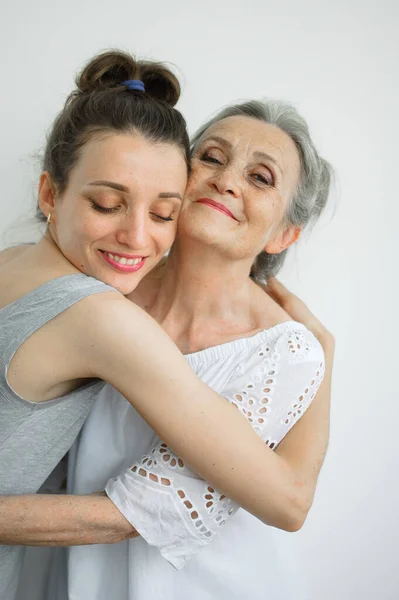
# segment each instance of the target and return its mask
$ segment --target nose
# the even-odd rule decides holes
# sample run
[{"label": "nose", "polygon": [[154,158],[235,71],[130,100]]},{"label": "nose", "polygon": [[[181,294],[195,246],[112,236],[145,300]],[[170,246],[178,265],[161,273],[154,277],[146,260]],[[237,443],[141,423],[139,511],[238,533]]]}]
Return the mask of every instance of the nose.
[{"label": "nose", "polygon": [[149,228],[150,225],[147,212],[143,210],[138,209],[131,211],[131,214],[124,215],[116,233],[116,238],[119,244],[125,246],[131,251],[136,251],[148,249],[150,233]]},{"label": "nose", "polygon": [[240,187],[239,178],[238,174],[233,166],[227,166],[222,169],[218,169],[211,177],[209,181],[210,186],[214,189],[221,195],[230,195],[234,197],[238,196],[240,192]]}]

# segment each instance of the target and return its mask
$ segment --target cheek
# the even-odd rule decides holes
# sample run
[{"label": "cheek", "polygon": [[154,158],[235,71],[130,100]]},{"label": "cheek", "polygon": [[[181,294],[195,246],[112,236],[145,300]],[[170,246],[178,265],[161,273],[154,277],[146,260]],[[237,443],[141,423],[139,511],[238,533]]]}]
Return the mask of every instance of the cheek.
[{"label": "cheek", "polygon": [[185,195],[187,197],[193,194],[204,184],[206,177],[204,170],[199,166],[193,166],[187,185]]},{"label": "cheek", "polygon": [[77,245],[84,245],[85,243],[89,243],[99,237],[99,228],[89,220],[81,220],[76,222],[75,227],[71,236],[75,241]]},{"label": "cheek", "polygon": [[279,226],[284,216],[285,212],[285,208],[284,204],[283,199],[272,196],[263,201],[256,203],[258,210],[257,217],[260,223],[267,224],[272,227]]},{"label": "cheek", "polygon": [[160,249],[163,254],[171,247],[175,239],[177,231],[177,218],[169,227],[167,227],[168,231],[165,231],[162,236],[159,237],[158,244]]},{"label": "cheek", "polygon": [[108,222],[104,219],[94,219],[89,216],[79,217],[81,218],[76,218],[72,227],[65,231],[62,239],[66,247],[75,255],[79,254],[96,242],[113,236],[115,232],[115,227],[112,223],[112,219]]},{"label": "cheek", "polygon": [[151,221],[148,225],[149,229],[148,231],[151,242],[153,249],[156,253],[160,255],[164,255],[170,248],[175,240],[177,228],[177,218],[172,222],[161,224],[155,223]]},{"label": "cheek", "polygon": [[120,222],[117,215],[98,215],[93,211],[94,214],[90,213],[84,215],[76,224],[76,230],[80,236],[90,241],[100,240],[105,237],[115,235],[118,229]]},{"label": "cheek", "polygon": [[65,198],[57,217],[57,233],[60,240],[69,241],[69,242],[74,239],[81,238],[90,225],[90,221],[86,212],[81,210],[74,201],[67,198]]}]

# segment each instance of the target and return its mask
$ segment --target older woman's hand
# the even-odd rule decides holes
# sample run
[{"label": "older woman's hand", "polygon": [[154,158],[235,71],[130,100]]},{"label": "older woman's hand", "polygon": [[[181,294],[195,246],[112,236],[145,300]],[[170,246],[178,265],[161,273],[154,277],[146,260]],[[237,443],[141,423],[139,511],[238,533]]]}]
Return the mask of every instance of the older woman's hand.
[{"label": "older woman's hand", "polygon": [[275,278],[270,278],[264,288],[266,292],[272,298],[291,316],[293,320],[297,321],[305,325],[315,336],[321,344],[324,350],[334,351],[335,340],[330,331],[322,324],[301,299],[287,289],[280,281]]}]

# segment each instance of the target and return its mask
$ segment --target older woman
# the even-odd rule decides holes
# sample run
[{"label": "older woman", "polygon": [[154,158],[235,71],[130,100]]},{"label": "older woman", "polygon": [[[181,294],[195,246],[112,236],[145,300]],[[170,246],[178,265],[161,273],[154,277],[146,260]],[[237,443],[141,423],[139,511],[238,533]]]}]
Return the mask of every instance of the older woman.
[{"label": "older woman", "polygon": [[[327,442],[328,402],[307,412],[324,374],[324,355],[316,338],[259,288],[256,282],[271,278],[281,265],[286,251],[309,221],[318,217],[327,200],[330,178],[329,165],[317,154],[303,119],[289,106],[276,102],[250,102],[223,110],[193,138],[192,170],[179,219],[177,238],[167,262],[144,279],[129,297],[155,318],[183,352],[188,363],[199,376],[238,409],[269,448],[269,471],[265,479],[260,473],[256,476],[259,489],[267,482],[269,489],[266,523],[279,529],[298,530],[311,504]],[[68,551],[68,586],[61,584],[58,599],[69,598],[134,600],[233,599],[301,599],[300,582],[282,532],[264,525],[201,478],[163,442],[115,390],[107,386],[87,420],[70,465],[70,491],[81,494],[103,489],[141,536],[112,546],[76,547]],[[288,521],[286,506],[292,501],[288,473],[295,474],[295,486],[303,492],[302,517],[295,523]],[[245,443],[238,437],[235,441],[247,461]],[[327,342],[326,357],[330,373],[331,353]],[[221,455],[213,454],[217,469]],[[173,414],[164,412],[165,420],[173,419]],[[248,489],[248,496],[256,503],[253,492]]]}]

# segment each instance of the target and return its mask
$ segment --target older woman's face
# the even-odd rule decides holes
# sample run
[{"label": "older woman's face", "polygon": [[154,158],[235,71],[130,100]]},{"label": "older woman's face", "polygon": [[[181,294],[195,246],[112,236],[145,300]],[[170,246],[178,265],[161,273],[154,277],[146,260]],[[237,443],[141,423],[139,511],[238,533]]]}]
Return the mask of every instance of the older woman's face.
[{"label": "older woman's face", "polygon": [[203,135],[192,158],[192,173],[189,179],[179,223],[179,236],[190,235],[221,248],[236,259],[253,258],[263,250],[273,253],[280,252],[297,238],[299,230],[282,228],[282,221],[289,201],[296,189],[300,175],[300,160],[295,144],[289,136],[277,127],[249,117],[234,116],[221,120],[210,127]]}]

